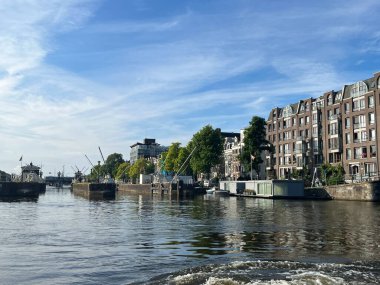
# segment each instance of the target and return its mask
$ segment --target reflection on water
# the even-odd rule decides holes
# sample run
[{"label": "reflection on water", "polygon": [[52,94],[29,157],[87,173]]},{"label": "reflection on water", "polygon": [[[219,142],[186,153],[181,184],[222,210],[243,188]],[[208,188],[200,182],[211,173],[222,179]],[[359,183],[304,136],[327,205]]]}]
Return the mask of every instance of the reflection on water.
[{"label": "reflection on water", "polygon": [[[339,280],[347,281],[349,269],[354,280],[379,281],[378,265],[380,244],[379,234],[380,216],[380,205],[375,203],[335,201],[296,201],[227,197],[204,196],[186,200],[169,199],[161,196],[117,194],[114,200],[89,200],[73,195],[70,190],[50,188],[36,201],[0,202],[0,234],[3,245],[0,249],[0,284],[127,284],[135,282],[139,284],[215,284],[223,284],[223,278],[229,278],[237,284],[267,284],[271,279],[283,282],[277,284],[309,284],[302,278],[311,278],[325,280],[320,284],[335,284]],[[265,283],[253,283],[261,280]]]}]

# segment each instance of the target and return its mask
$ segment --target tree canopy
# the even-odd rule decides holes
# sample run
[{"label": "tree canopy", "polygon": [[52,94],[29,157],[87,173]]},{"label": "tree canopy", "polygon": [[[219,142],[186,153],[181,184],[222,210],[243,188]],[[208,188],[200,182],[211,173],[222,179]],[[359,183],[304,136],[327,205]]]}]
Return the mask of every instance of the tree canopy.
[{"label": "tree canopy", "polygon": [[219,163],[219,158],[223,151],[223,142],[221,134],[221,130],[219,128],[213,129],[212,125],[207,125],[195,134],[193,136],[186,149],[190,152],[196,147],[196,148],[190,160],[190,164],[192,169],[194,173],[210,173],[211,167],[212,167]]},{"label": "tree canopy", "polygon": [[343,166],[340,164],[335,166],[328,163],[325,163],[321,165],[322,172],[323,170],[322,178],[324,178],[326,186],[327,185],[335,185],[344,183],[344,178],[345,172]]},{"label": "tree canopy", "polygon": [[103,166],[104,172],[107,174],[111,175],[111,177],[115,178],[117,172],[118,166],[124,162],[122,154],[118,153],[113,153],[108,156]]},{"label": "tree canopy", "polygon": [[174,142],[176,143],[172,143],[167,152],[165,160],[165,168],[164,166],[165,171],[170,172],[174,172],[178,168],[177,164],[177,160],[179,153],[180,147],[180,143],[178,142]]},{"label": "tree canopy", "polygon": [[125,181],[129,179],[129,170],[131,166],[129,162],[122,162],[118,167],[116,173],[116,179],[120,180]]},{"label": "tree canopy", "polygon": [[[174,170],[177,173],[181,170],[181,174],[187,175],[191,175],[192,174],[191,167],[188,166],[190,165],[183,165],[188,157],[190,153],[188,149],[189,148],[181,147],[179,150],[178,156],[176,160],[176,166]],[[181,169],[180,168],[183,166],[183,168]]]},{"label": "tree canopy", "polygon": [[100,165],[96,165],[91,169],[91,173],[88,176],[89,180],[92,181],[97,181],[99,177],[100,178],[103,178],[105,175],[104,168]]},{"label": "tree canopy", "polygon": [[261,157],[261,153],[263,150],[270,149],[269,143],[266,139],[266,133],[265,128],[266,124],[265,119],[257,116],[253,116],[250,122],[248,127],[244,131],[244,135],[242,152],[240,156],[240,161],[243,165],[245,169],[250,169],[251,165],[251,158],[252,160],[252,168],[258,173],[261,171],[259,166],[263,161]]},{"label": "tree canopy", "polygon": [[129,174],[130,178],[135,179],[137,179],[138,178],[140,174],[149,174],[154,173],[154,164],[147,160],[143,158],[139,158],[133,165],[132,164],[129,170]]},{"label": "tree canopy", "polygon": [[115,178],[117,173],[118,167],[120,164],[124,163],[124,162],[122,154],[116,153],[112,153],[114,154],[109,155],[105,161],[106,162],[102,165],[95,165],[91,170],[91,174],[89,175],[89,179],[95,182],[98,178],[98,174],[100,178],[102,178],[106,175],[111,175],[112,178]]}]

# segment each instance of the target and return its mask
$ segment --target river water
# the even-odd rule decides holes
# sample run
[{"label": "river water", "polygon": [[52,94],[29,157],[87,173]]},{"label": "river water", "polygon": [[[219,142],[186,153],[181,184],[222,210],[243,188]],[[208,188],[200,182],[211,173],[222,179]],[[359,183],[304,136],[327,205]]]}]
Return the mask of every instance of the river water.
[{"label": "river water", "polygon": [[116,199],[105,201],[90,201],[72,194],[69,189],[48,188],[36,201],[0,201],[0,284],[204,284],[380,284],[380,204],[364,202],[273,200],[205,195],[193,199],[175,200],[164,197],[123,194],[118,193]]}]

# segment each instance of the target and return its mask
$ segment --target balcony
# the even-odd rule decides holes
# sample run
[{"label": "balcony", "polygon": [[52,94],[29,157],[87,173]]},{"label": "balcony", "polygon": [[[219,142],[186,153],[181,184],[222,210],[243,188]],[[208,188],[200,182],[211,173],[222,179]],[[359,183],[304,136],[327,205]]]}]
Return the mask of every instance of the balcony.
[{"label": "balcony", "polygon": [[339,114],[336,114],[329,116],[328,120],[330,121],[335,120],[337,120],[339,118]]},{"label": "balcony", "polygon": [[354,125],[354,129],[366,128],[366,123],[355,123]]}]

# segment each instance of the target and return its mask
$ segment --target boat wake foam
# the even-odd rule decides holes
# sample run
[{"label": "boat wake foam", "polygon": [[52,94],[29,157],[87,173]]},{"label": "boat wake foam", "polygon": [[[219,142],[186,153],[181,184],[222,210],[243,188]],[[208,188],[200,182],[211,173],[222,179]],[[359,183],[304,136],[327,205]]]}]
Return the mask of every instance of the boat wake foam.
[{"label": "boat wake foam", "polygon": [[350,284],[354,285],[365,284],[380,284],[380,273],[377,266],[366,265],[362,263],[352,264],[318,263],[307,263],[287,261],[248,261],[246,262],[234,262],[227,264],[212,264],[191,268],[164,276],[157,277],[149,282],[144,282],[144,284],[197,285],[274,285],[341,285]]}]

